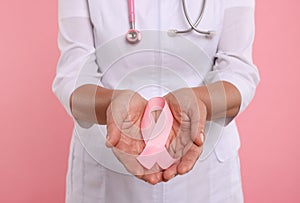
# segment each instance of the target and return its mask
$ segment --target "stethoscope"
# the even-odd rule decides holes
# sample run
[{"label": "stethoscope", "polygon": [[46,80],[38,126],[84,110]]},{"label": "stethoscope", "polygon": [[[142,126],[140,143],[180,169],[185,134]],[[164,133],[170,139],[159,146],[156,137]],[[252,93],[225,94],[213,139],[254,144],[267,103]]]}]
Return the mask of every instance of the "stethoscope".
[{"label": "stethoscope", "polygon": [[[185,0],[182,0],[182,4],[185,17],[187,21],[191,28],[184,30],[170,29],[168,32],[169,36],[177,36],[175,35],[180,34],[187,33],[193,31],[193,30],[202,35],[206,36],[207,38],[211,38],[215,35],[215,31],[203,31],[198,29],[197,27],[201,21],[203,17],[204,12],[206,5],[206,0],[203,0],[202,5],[199,16],[198,17],[195,23],[192,23],[187,11]],[[130,29],[128,31],[126,35],[126,39],[129,43],[134,44],[140,41],[141,41],[142,37],[140,31],[138,31],[135,27],[135,15],[134,0],[128,0],[129,16]]]}]

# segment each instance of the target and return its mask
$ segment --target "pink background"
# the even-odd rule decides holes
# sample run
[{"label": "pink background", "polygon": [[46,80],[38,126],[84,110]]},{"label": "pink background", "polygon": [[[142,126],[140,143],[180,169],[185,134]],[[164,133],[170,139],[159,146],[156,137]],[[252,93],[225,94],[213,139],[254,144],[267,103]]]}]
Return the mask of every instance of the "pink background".
[{"label": "pink background", "polygon": [[[68,150],[72,126],[71,120],[67,115],[51,91],[51,84],[54,77],[57,60],[59,53],[57,47],[57,1],[33,0],[22,1],[12,0],[7,1],[1,0],[0,5],[0,95],[1,128],[0,141],[0,202],[7,203],[57,203],[64,202]],[[299,121],[300,109],[298,105],[300,95],[297,87],[300,83],[299,77],[300,71],[299,49],[300,41],[300,15],[299,8],[300,4],[298,0],[280,1],[276,0],[257,1],[256,14],[256,39],[254,49],[254,59],[260,70],[261,80],[255,99],[246,111],[238,117],[238,122],[242,141],[241,156],[243,183],[246,203],[280,203],[284,202],[293,203],[300,202],[299,190],[300,186],[300,134]]]}]

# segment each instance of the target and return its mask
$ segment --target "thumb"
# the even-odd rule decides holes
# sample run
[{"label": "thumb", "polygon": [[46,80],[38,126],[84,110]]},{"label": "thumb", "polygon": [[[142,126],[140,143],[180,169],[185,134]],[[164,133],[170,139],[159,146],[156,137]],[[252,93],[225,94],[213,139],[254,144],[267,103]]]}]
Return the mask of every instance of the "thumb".
[{"label": "thumb", "polygon": [[107,133],[106,142],[106,146],[110,148],[115,147],[118,143],[120,139],[121,135],[121,132],[119,128],[114,121],[111,121],[111,122],[107,124]]},{"label": "thumb", "polygon": [[206,108],[202,108],[198,107],[199,108],[195,111],[191,111],[190,115],[191,123],[191,137],[195,145],[196,144],[198,146],[202,146],[205,138],[204,130],[205,130],[206,117],[207,113],[206,112]]}]

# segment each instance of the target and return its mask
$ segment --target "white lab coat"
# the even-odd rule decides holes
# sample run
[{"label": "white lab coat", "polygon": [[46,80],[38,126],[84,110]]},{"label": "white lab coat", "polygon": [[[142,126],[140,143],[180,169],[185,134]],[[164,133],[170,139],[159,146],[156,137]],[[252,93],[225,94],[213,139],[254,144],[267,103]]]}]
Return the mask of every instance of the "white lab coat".
[{"label": "white lab coat", "polygon": [[[171,29],[183,29],[188,28],[182,9],[181,1],[153,0],[136,1],[136,26],[142,33],[142,41],[136,45],[129,45],[125,40],[125,34],[129,28],[128,17],[127,0],[112,0],[108,1],[92,0],[59,0],[59,46],[61,53],[53,86],[53,90],[70,115],[69,99],[72,92],[78,87],[85,84],[94,84],[114,89],[131,89],[137,91],[147,99],[156,96],[162,96],[170,91],[183,87],[192,87],[215,82],[221,80],[230,82],[238,88],[242,98],[240,113],[247,107],[254,95],[259,79],[258,71],[252,61],[252,46],[254,35],[254,0],[213,0],[207,1],[203,19],[198,27],[203,30],[212,30],[216,33],[213,39],[206,38],[194,32],[173,37],[168,36],[167,31]],[[203,202],[207,203],[223,202],[238,203],[243,202],[238,153],[240,144],[238,133],[234,119],[229,121],[222,120],[215,122],[207,122],[206,131],[206,141],[204,145],[204,151],[192,171],[185,175],[176,177],[167,183],[160,183],[154,186],[144,182],[128,174],[109,149],[104,146],[106,130],[105,125],[90,125],[86,123],[74,120],[75,125],[70,150],[67,186],[66,202],[72,203],[125,202]],[[187,1],[188,9],[191,19],[196,19],[200,10],[202,1],[196,0]]]}]

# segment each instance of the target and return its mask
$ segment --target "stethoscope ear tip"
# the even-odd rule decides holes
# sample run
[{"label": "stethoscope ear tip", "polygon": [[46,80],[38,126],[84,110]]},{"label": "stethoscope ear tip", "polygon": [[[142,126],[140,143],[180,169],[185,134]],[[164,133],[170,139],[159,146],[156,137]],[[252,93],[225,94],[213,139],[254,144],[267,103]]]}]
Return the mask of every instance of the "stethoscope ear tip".
[{"label": "stethoscope ear tip", "polygon": [[175,29],[172,29],[168,30],[167,34],[168,32],[168,36],[173,37],[175,37],[176,36],[178,31]]},{"label": "stethoscope ear tip", "polygon": [[216,32],[214,31],[208,31],[208,33],[206,35],[207,38],[212,39],[216,34]]}]

